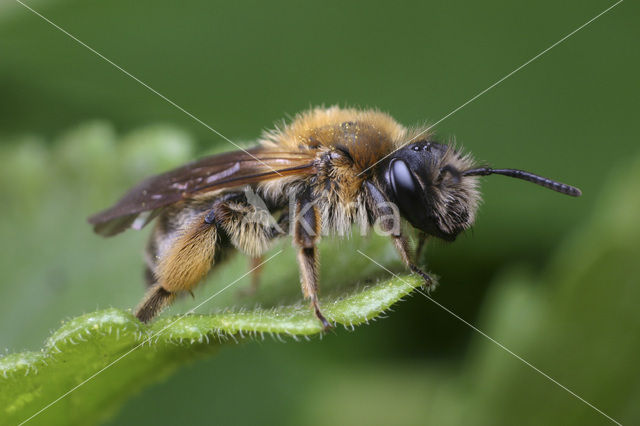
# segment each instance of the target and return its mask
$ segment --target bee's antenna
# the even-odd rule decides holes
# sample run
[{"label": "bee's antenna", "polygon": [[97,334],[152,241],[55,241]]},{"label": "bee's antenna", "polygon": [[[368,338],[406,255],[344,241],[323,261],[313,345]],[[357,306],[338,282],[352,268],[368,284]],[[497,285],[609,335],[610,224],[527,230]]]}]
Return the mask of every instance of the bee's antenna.
[{"label": "bee's antenna", "polygon": [[559,182],[522,170],[512,169],[493,169],[486,167],[482,167],[463,171],[462,176],[486,176],[492,174],[498,174],[520,179],[528,181],[567,195],[577,197],[582,194],[581,190],[575,187]]}]

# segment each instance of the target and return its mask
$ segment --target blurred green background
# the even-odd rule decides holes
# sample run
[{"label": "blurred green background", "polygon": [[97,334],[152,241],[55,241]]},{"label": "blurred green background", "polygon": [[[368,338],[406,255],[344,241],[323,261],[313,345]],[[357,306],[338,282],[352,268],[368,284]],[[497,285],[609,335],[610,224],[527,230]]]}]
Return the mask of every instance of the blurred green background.
[{"label": "blurred green background", "polygon": [[[609,204],[608,192],[638,154],[640,91],[640,7],[627,0],[436,127],[443,140],[454,138],[479,159],[501,167],[523,168],[579,186],[585,195],[576,200],[517,181],[492,176],[483,183],[484,201],[475,228],[453,244],[432,243],[428,248],[428,267],[442,278],[434,298],[470,323],[475,324],[581,396],[623,423],[639,423],[640,380],[631,357],[613,356],[638,348],[638,314],[622,317],[619,302],[639,304],[631,283],[640,284],[640,276],[623,233],[599,232],[582,244],[581,235],[598,226],[613,226],[611,207],[632,215],[622,196]],[[206,2],[38,0],[27,4],[232,140],[245,143],[279,120],[316,104],[378,107],[406,125],[436,121],[612,4],[606,1],[538,2]],[[84,218],[114,200],[133,180],[211,151],[233,149],[227,142],[12,0],[0,2],[0,162],[3,198],[10,201],[0,213],[1,280],[0,285],[0,346],[11,352],[38,348],[60,321],[98,308],[135,306],[141,294],[141,254],[147,232],[130,233],[108,241],[93,235]],[[570,424],[604,424],[608,420],[421,296],[400,304],[386,319],[348,333],[342,329],[318,341],[285,344],[270,340],[223,348],[218,355],[194,363],[130,401],[111,423],[144,424],[367,423],[537,423],[543,419]],[[614,265],[620,279],[596,271],[586,276],[585,287],[607,291],[586,296],[566,282],[595,265]],[[298,297],[294,258],[284,276],[292,277],[290,299]],[[219,279],[229,282],[245,260],[238,259]],[[85,156],[99,159],[89,173],[77,171]],[[196,292],[199,300],[222,285],[211,281]],[[607,261],[597,247],[625,247]],[[105,139],[119,148],[99,156],[95,151]],[[608,323],[617,326],[584,330],[576,317],[589,324]],[[344,245],[344,256],[356,256],[353,242]],[[180,313],[197,302],[186,300],[173,310]],[[563,318],[561,325],[544,320],[548,317]],[[562,274],[566,264],[579,272]],[[628,182],[631,191],[640,190],[637,182]],[[572,288],[571,298],[557,289]]]}]

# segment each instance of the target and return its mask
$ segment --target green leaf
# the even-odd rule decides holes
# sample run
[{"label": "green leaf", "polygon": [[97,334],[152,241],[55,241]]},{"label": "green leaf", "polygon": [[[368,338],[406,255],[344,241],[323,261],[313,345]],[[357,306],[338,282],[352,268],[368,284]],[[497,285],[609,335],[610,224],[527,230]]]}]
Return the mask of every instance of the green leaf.
[{"label": "green leaf", "polygon": [[[322,327],[307,305],[297,305],[264,310],[258,309],[209,315],[192,315],[162,318],[149,326],[141,324],[129,313],[114,308],[87,314],[68,321],[49,338],[42,352],[31,352],[9,355],[0,360],[0,406],[3,410],[2,417],[7,421],[15,423],[25,420],[79,384],[84,389],[73,392],[38,415],[36,420],[50,424],[92,423],[103,419],[130,395],[136,392],[143,386],[169,373],[181,364],[202,354],[215,351],[221,344],[270,335],[289,336],[297,340],[299,336],[308,336],[321,333]],[[375,284],[345,297],[323,301],[325,316],[337,324],[352,327],[374,319],[421,284],[423,280],[414,276],[404,276]]]}]

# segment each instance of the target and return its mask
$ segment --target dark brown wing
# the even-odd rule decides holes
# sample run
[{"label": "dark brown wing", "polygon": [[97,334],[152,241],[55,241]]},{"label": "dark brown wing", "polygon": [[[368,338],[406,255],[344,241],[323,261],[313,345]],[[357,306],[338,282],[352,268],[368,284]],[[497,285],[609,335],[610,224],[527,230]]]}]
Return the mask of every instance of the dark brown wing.
[{"label": "dark brown wing", "polygon": [[146,179],[130,190],[113,206],[89,218],[89,223],[93,224],[96,233],[106,236],[112,236],[130,228],[141,213],[150,212],[140,228],[152,220],[161,208],[196,195],[217,190],[298,174],[314,174],[314,154],[309,152],[284,152],[258,147],[245,151],[235,151],[207,157],[168,172]]}]

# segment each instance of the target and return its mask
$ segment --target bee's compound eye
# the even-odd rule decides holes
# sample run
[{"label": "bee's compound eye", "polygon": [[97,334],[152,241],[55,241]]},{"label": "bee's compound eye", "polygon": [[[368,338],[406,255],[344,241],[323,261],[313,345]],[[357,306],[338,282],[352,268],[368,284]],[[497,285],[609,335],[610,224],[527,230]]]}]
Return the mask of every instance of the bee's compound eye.
[{"label": "bee's compound eye", "polygon": [[388,181],[399,209],[406,218],[411,222],[419,222],[417,211],[420,207],[422,198],[420,192],[421,188],[413,174],[406,163],[400,159],[394,159],[389,163]]},{"label": "bee's compound eye", "polygon": [[416,188],[416,182],[406,163],[402,160],[398,159],[393,159],[390,164],[390,183],[396,195],[405,194],[411,194],[415,192]]}]

